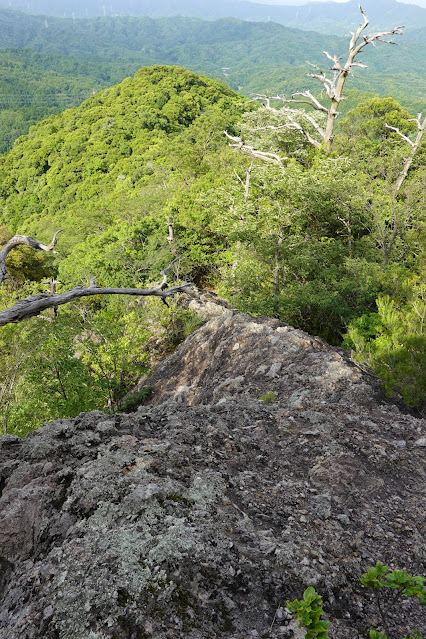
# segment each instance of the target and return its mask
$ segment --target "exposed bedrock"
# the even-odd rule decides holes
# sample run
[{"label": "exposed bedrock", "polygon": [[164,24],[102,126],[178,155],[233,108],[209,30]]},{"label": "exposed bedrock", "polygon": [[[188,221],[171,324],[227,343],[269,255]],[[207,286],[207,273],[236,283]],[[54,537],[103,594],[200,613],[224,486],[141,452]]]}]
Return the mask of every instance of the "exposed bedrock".
[{"label": "exposed bedrock", "polygon": [[[286,600],[298,597],[312,584],[324,597],[332,638],[361,639],[379,620],[370,595],[359,583],[359,575],[377,560],[425,576],[425,423],[384,400],[377,380],[355,366],[344,352],[277,321],[226,312],[204,325],[157,367],[151,379],[140,382],[153,388],[150,403],[133,413],[112,415],[94,412],[48,424],[24,440],[11,436],[0,437],[0,638],[5,639],[119,639],[303,637],[283,608]],[[426,628],[424,609],[414,603],[401,606],[391,623],[400,637],[408,627]]]}]

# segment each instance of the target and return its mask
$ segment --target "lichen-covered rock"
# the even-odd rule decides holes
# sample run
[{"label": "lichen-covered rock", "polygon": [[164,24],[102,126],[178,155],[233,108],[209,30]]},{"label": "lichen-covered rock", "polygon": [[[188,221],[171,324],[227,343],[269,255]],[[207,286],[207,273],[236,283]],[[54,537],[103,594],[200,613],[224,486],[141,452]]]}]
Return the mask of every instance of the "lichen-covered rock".
[{"label": "lichen-covered rock", "polygon": [[[384,400],[375,378],[360,371],[342,351],[274,320],[261,320],[230,312],[217,317],[198,330],[158,367],[151,380],[140,383],[152,385],[152,405],[140,407],[136,413],[108,416],[98,411],[48,424],[24,440],[9,436],[0,438],[0,639],[184,639],[280,637],[297,638],[304,636],[284,611],[285,601],[299,596],[311,584],[324,596],[324,606],[332,623],[328,634],[337,639],[361,639],[378,619],[370,595],[358,582],[363,571],[378,560],[414,574],[425,574],[424,490],[425,486],[424,423]],[[412,604],[399,609],[392,623],[402,636],[408,626],[426,627],[424,609]]]}]

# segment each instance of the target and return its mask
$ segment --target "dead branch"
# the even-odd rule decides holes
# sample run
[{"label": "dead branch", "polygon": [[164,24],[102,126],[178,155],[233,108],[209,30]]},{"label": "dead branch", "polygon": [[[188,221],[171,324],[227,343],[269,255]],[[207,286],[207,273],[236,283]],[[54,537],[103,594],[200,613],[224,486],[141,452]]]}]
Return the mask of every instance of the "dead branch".
[{"label": "dead branch", "polygon": [[74,301],[83,297],[98,295],[121,295],[144,296],[155,296],[164,299],[182,292],[188,292],[192,285],[189,283],[185,283],[168,289],[162,289],[158,287],[148,289],[126,288],[101,288],[91,284],[87,289],[81,286],[77,286],[65,293],[51,295],[47,294],[36,294],[18,301],[15,305],[3,311],[0,311],[0,326],[21,321],[28,318],[38,315],[45,310],[52,307],[57,307]]},{"label": "dead branch", "polygon": [[10,239],[0,251],[0,285],[7,274],[7,268],[5,263],[8,253],[14,248],[20,245],[24,245],[37,250],[41,250],[55,254],[57,252],[53,250],[57,243],[57,236],[63,230],[61,229],[55,233],[51,242],[48,246],[28,236],[20,235],[16,235]]},{"label": "dead branch", "polygon": [[[45,310],[67,304],[83,297],[98,295],[117,295],[150,296],[160,297],[164,302],[167,298],[184,291],[188,292],[192,285],[190,283],[186,283],[166,289],[167,281],[167,274],[173,266],[182,256],[178,256],[166,268],[161,271],[162,281],[158,286],[149,289],[127,288],[102,288],[96,286],[96,277],[91,278],[89,287],[77,286],[64,293],[58,294],[54,292],[50,294],[46,293],[32,295],[19,301],[11,307],[0,312],[0,326],[21,321],[28,318],[40,315]],[[54,236],[51,244],[47,246],[30,237],[17,235],[10,239],[0,252],[0,268],[1,282],[7,273],[5,262],[7,255],[12,248],[19,245],[26,245],[32,248],[57,253],[53,250],[57,242],[58,231]]]},{"label": "dead branch", "polygon": [[[289,100],[279,95],[269,98],[259,95],[256,99],[265,101],[264,107],[268,110],[281,116],[283,115],[293,114],[301,117],[309,122],[323,138],[324,132],[318,123],[310,114],[298,109],[294,109],[284,106],[280,109],[276,109],[270,106],[270,100],[282,101],[283,105],[293,102],[293,100]],[[293,126],[289,127],[288,122],[277,126],[271,125],[254,129],[254,131],[262,130],[262,128],[268,129],[293,128]],[[318,106],[317,110],[328,112],[327,109],[318,102]],[[300,95],[307,96],[311,95],[309,91],[292,94],[295,95]]]},{"label": "dead branch", "polygon": [[[293,101],[287,100],[281,96],[273,96],[272,98],[262,95],[258,95],[253,100],[262,100],[264,103],[264,108],[274,113],[287,118],[286,123],[279,125],[267,125],[252,129],[252,132],[257,132],[265,130],[298,130],[310,143],[318,148],[321,148],[324,131],[318,123],[310,114],[300,110],[291,108],[284,106],[280,109],[271,108],[270,101],[273,100],[280,101],[284,104]],[[254,158],[275,163],[281,165],[283,160],[288,159],[287,157],[281,157],[277,154],[261,151],[252,146],[247,145],[241,137],[230,136],[225,130],[224,132],[228,138],[234,141],[234,144],[230,144],[231,147],[235,147],[240,153],[248,156]],[[320,141],[316,140],[307,129],[294,119],[293,115],[303,118],[310,123],[320,136]],[[326,110],[318,101],[318,110]]]},{"label": "dead branch", "polygon": [[235,148],[237,152],[252,158],[259,159],[276,164],[281,165],[283,160],[287,159],[287,157],[281,157],[277,154],[266,152],[261,151],[252,146],[246,145],[244,141],[241,137],[236,136],[232,136],[226,131],[223,132],[229,139],[234,142],[228,146]]},{"label": "dead branch", "polygon": [[414,145],[414,142],[407,136],[403,134],[402,133],[397,127],[391,126],[386,123],[385,124],[385,128],[395,131],[401,138],[412,146]]},{"label": "dead branch", "polygon": [[[310,91],[305,91],[303,92],[297,92],[293,93],[291,100],[286,100],[286,102],[295,102],[309,105],[315,109],[323,112],[328,114],[328,109],[323,105],[312,95]],[[294,97],[299,95],[308,99],[306,100],[298,100],[300,99],[295,100]],[[307,74],[313,77],[320,77],[313,74]]]},{"label": "dead branch", "polygon": [[390,126],[386,122],[385,127],[396,132],[401,138],[411,146],[411,150],[396,181],[394,191],[394,196],[397,196],[408,173],[414,158],[417,152],[426,129],[426,117],[421,121],[422,114],[418,113],[416,118],[409,120],[417,123],[418,132],[415,140],[413,142],[408,136],[404,135],[397,127]]},{"label": "dead branch", "polygon": [[308,141],[310,143],[317,148],[320,149],[323,144],[311,136],[309,132],[300,125],[291,115],[287,114],[289,121],[289,127],[300,132]]}]

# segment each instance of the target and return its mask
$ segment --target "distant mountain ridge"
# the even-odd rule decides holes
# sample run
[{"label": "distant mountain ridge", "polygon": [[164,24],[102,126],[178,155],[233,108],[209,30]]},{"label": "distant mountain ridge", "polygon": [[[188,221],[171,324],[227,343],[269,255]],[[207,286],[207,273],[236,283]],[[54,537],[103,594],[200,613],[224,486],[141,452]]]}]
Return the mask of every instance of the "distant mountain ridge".
[{"label": "distant mountain ridge", "polygon": [[[230,67],[231,72],[244,68],[262,66],[304,65],[307,60],[323,64],[323,49],[343,55],[347,48],[347,37],[329,36],[315,32],[306,32],[274,23],[249,22],[231,18],[212,21],[182,17],[169,18],[129,17],[82,19],[63,19],[28,15],[0,8],[0,50],[8,48],[24,48],[50,55],[75,56],[86,60],[91,56],[117,62],[117,55],[121,63],[132,61],[140,65],[156,63],[190,65],[193,70],[206,73],[221,74],[223,66]],[[393,38],[398,45],[398,56],[393,48],[381,43],[373,52],[370,46],[362,59],[374,70],[394,73],[405,70],[422,72],[424,68],[424,48],[421,44],[423,28],[413,31],[413,35]],[[415,44],[413,48],[411,38]]]},{"label": "distant mountain ridge", "polygon": [[[0,154],[11,147],[14,139],[27,131],[29,126],[53,112],[78,104],[95,92],[134,74],[140,67],[156,64],[178,65],[225,81],[235,90],[250,96],[254,93],[289,94],[294,90],[317,89],[316,82],[306,77],[306,60],[329,66],[322,53],[324,49],[344,56],[349,39],[289,28],[272,22],[249,22],[231,18],[210,21],[192,17],[159,18],[135,17],[68,19],[25,14],[0,8]],[[349,88],[356,91],[356,103],[375,94],[392,95],[413,113],[424,110],[426,49],[424,44],[424,27],[398,38],[398,48],[383,44],[366,52],[362,59],[371,68],[355,72]],[[352,102],[348,100],[343,109]]]},{"label": "distant mountain ridge", "polygon": [[[127,15],[156,17],[168,17],[178,15],[213,20],[224,17],[231,17],[251,21],[271,21],[299,29],[344,35],[359,23],[358,0],[341,3],[331,2],[311,2],[301,5],[275,5],[261,4],[244,0],[218,0],[213,3],[209,0],[122,0],[114,2],[110,0],[62,0],[61,4],[54,0],[0,0],[0,6],[32,13],[74,18],[104,16],[122,16]],[[392,0],[365,0],[363,5],[369,16],[372,28],[387,28],[401,24],[405,24],[408,30],[426,26],[426,10],[416,5],[405,4]]]}]

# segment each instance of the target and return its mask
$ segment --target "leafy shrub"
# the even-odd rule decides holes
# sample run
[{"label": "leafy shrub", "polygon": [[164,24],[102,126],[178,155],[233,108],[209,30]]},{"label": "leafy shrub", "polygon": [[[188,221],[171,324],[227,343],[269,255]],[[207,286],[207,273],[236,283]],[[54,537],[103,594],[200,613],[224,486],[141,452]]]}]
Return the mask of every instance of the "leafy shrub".
[{"label": "leafy shrub", "polygon": [[[412,576],[403,570],[390,571],[390,567],[378,561],[374,567],[369,567],[359,580],[367,588],[372,588],[375,594],[376,605],[380,615],[385,633],[372,629],[369,633],[369,639],[387,639],[392,636],[388,622],[389,613],[400,601],[402,597],[417,597],[422,605],[426,605],[426,591],[424,585],[425,579],[419,576]],[[320,620],[324,612],[322,607],[323,599],[311,586],[304,591],[303,600],[286,601],[286,607],[300,621],[299,628],[305,627],[307,631],[304,639],[328,639],[327,629],[331,622]],[[402,639],[422,639],[418,629],[409,631]],[[392,591],[391,596],[385,599],[381,594],[385,588]]]},{"label": "leafy shrub", "polygon": [[323,601],[321,596],[317,594],[313,587],[310,587],[305,590],[302,601],[295,599],[293,602],[287,601],[286,604],[287,609],[300,621],[299,628],[306,627],[307,633],[304,639],[327,639],[327,629],[330,624],[330,622],[319,619],[324,613],[322,606]]},{"label": "leafy shrub", "polygon": [[348,332],[344,340],[344,346],[354,348],[354,360],[368,364],[381,379],[387,392],[391,394],[400,393],[407,404],[411,406],[419,406],[425,398],[424,394],[426,386],[426,336],[425,332],[426,306],[426,287],[414,284],[406,288],[405,296],[402,300],[393,299],[389,296],[382,296],[377,299],[377,314],[365,314],[350,324]]},{"label": "leafy shrub", "polygon": [[120,410],[127,412],[132,412],[136,410],[138,406],[144,403],[144,401],[150,397],[152,393],[152,388],[149,386],[145,386],[138,392],[130,395],[124,400],[120,406]]},{"label": "leafy shrub", "polygon": [[[373,629],[369,632],[370,639],[385,639],[391,635],[387,617],[389,613],[400,601],[402,597],[418,597],[422,605],[426,605],[426,591],[424,587],[425,580],[419,576],[410,576],[405,570],[396,570],[390,571],[389,566],[385,565],[378,561],[374,567],[369,567],[359,580],[365,587],[374,589],[376,603],[386,635]],[[408,639],[416,637],[421,637],[418,631],[414,630],[409,632],[403,639]],[[392,591],[391,597],[385,600],[380,594],[384,589],[388,589]]]}]

